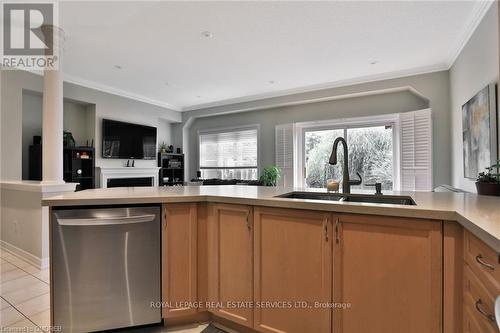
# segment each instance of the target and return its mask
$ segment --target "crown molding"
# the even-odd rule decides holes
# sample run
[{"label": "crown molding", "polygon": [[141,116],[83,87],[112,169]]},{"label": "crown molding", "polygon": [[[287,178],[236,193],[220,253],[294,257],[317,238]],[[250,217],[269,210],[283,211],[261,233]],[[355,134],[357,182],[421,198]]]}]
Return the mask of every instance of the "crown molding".
[{"label": "crown molding", "polygon": [[[301,99],[285,103],[274,103],[270,101],[266,103],[266,99],[290,96],[317,91],[385,80],[395,79],[409,76],[426,74],[450,69],[491,6],[495,2],[488,0],[477,1],[472,11],[471,18],[461,34],[459,41],[444,63],[405,70],[395,71],[324,83],[258,94],[244,96],[207,103],[193,105],[182,107],[171,104],[167,102],[154,99],[107,85],[88,80],[68,74],[64,74],[64,81],[81,86],[135,100],[180,112],[193,111],[228,106],[234,104],[237,110],[250,110],[259,109],[264,107],[250,107],[238,109],[237,104],[252,102],[261,102],[266,107],[292,105],[306,103],[310,103],[311,99]],[[39,75],[43,75],[43,72],[29,70],[29,72]],[[323,98],[318,98],[314,100],[320,100]]]},{"label": "crown molding", "polygon": [[[338,81],[282,90],[279,91],[245,96],[203,104],[196,105],[185,107],[176,106],[169,103],[148,98],[141,95],[132,93],[113,87],[67,74],[64,74],[64,82],[70,83],[95,90],[120,96],[131,99],[181,112],[194,111],[203,109],[220,107],[248,102],[257,102],[272,98],[297,95],[303,93],[309,93],[334,88],[344,87],[352,85],[367,83],[383,80],[395,79],[408,76],[425,74],[449,69],[446,64],[438,64],[440,65],[430,66],[406,70],[390,72],[373,75]],[[305,98],[285,103],[266,103],[261,106],[241,109],[236,109],[235,112],[254,110],[265,108],[290,105],[305,104],[317,101],[323,101],[337,99],[339,96],[329,96],[327,97],[309,99]],[[36,75],[43,76],[43,71],[24,70]],[[418,92],[412,90],[412,92],[422,98],[428,99]]]},{"label": "crown molding", "polygon": [[410,86],[402,86],[398,87],[388,88],[383,89],[369,90],[360,92],[329,96],[305,99],[299,99],[294,101],[270,103],[246,107],[243,106],[238,108],[236,104],[233,109],[199,115],[190,115],[186,113],[187,121],[193,120],[196,118],[200,118],[245,112],[289,106],[294,106],[314,103],[338,100],[363,97],[369,96],[386,94],[406,91],[411,93],[428,102],[429,102],[429,98],[422,94],[421,92]]},{"label": "crown molding", "polygon": [[[64,77],[63,81],[69,83],[99,91],[119,96],[138,101],[157,106],[180,112],[182,108],[165,102],[153,99],[137,94],[136,94],[106,85],[97,83],[93,81],[87,80],[74,76],[65,73],[63,75]],[[25,69],[20,69],[22,70],[39,76],[43,76],[43,71],[39,70]]]},{"label": "crown molding", "polygon": [[143,95],[133,93],[120,89],[111,86],[80,78],[81,77],[73,76],[68,74],[64,74],[64,81],[70,83],[85,87],[92,89],[135,100],[149,104],[165,108],[176,111],[182,111],[182,108],[163,101],[161,101],[143,96]]},{"label": "crown molding", "polygon": [[[272,98],[291,96],[304,93],[308,93],[335,88],[343,87],[385,80],[395,79],[409,76],[420,75],[447,70],[450,68],[444,63],[441,64],[423,67],[407,70],[395,71],[349,79],[303,87],[282,90],[273,92],[246,96],[209,103],[201,104],[182,108],[182,112],[193,111],[204,109],[213,108],[248,102],[256,102]],[[293,102],[279,104],[280,106],[291,105],[299,103],[301,101],[291,101]],[[303,99],[304,103],[309,103],[310,99]],[[324,98],[317,98],[313,100],[319,100]],[[428,99],[419,93],[418,94],[422,97]]]},{"label": "crown molding", "polygon": [[476,2],[471,14],[471,18],[468,23],[464,28],[462,32],[461,36],[458,42],[455,47],[450,54],[448,59],[447,64],[448,69],[450,69],[470,39],[480,23],[481,22],[491,6],[495,1],[485,0],[481,0]]}]

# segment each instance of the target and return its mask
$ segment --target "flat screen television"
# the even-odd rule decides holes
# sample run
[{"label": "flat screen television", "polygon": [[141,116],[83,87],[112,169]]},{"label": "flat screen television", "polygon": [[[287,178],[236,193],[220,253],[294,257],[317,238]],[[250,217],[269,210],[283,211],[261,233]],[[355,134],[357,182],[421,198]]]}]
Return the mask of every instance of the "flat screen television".
[{"label": "flat screen television", "polygon": [[154,160],[156,157],[156,151],[157,129],[153,127],[129,123],[111,120],[107,119],[103,119],[102,124],[102,158],[130,159],[141,159]]}]

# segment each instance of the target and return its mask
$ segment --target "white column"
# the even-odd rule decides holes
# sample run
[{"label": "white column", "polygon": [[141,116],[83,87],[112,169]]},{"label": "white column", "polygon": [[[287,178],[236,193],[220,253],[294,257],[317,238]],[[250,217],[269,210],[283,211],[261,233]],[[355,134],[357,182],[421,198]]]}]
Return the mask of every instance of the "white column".
[{"label": "white column", "polygon": [[43,110],[42,133],[42,168],[43,172],[42,179],[43,183],[51,184],[64,183],[63,176],[63,83],[62,60],[64,34],[63,30],[55,26],[42,26],[47,46],[53,45],[53,54],[57,63],[55,68],[45,68],[44,72],[43,89]]}]

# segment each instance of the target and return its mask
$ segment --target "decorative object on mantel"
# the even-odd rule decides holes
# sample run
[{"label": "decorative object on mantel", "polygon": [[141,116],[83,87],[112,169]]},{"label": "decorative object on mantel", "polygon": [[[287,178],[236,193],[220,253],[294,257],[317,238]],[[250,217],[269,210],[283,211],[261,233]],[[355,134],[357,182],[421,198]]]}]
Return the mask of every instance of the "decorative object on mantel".
[{"label": "decorative object on mantel", "polygon": [[487,195],[500,196],[500,159],[496,163],[486,168],[487,172],[483,172],[479,173],[476,184],[478,194],[483,195]]},{"label": "decorative object on mantel", "polygon": [[496,85],[490,84],[479,92],[466,103],[462,106],[463,132],[463,151],[464,177],[474,179],[479,172],[494,163],[497,158],[497,135],[496,131],[497,127],[496,120]]},{"label": "decorative object on mantel", "polygon": [[265,168],[264,167],[262,174],[260,178],[260,181],[263,186],[276,186],[277,182],[281,176],[281,169],[276,166],[269,166]]},{"label": "decorative object on mantel", "polygon": [[167,152],[168,147],[166,143],[164,142],[162,142],[159,146],[159,152],[164,154],[165,153]]}]

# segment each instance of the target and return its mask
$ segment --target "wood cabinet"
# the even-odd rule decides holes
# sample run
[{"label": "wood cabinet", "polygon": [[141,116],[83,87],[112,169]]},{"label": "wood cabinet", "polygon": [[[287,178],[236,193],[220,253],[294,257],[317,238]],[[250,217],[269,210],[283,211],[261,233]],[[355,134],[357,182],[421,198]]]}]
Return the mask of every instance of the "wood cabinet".
[{"label": "wood cabinet", "polygon": [[452,333],[463,332],[463,290],[463,229],[461,225],[451,221],[444,221],[443,224],[443,333]]},{"label": "wood cabinet", "polygon": [[209,310],[216,315],[248,327],[253,326],[253,210],[252,206],[220,204],[208,204],[209,216],[208,239],[209,300],[217,305]]},{"label": "wood cabinet", "polygon": [[201,315],[243,332],[284,333],[317,332],[321,333],[394,332],[489,332],[495,328],[478,307],[486,313],[491,313],[493,299],[500,291],[498,254],[453,222],[409,218],[353,214],[337,214],[328,212],[217,203],[176,203],[164,205],[162,270],[163,278],[163,301],[171,307],[164,307],[163,316],[170,322],[190,322]]},{"label": "wood cabinet", "polygon": [[315,307],[316,302],[326,304],[331,301],[332,289],[332,241],[331,215],[323,212],[254,207],[254,300],[256,304],[254,312],[254,328],[260,332],[300,333],[307,332],[324,333],[331,333],[331,309]]},{"label": "wood cabinet", "polygon": [[346,333],[369,332],[407,332],[441,332],[442,304],[442,252],[441,222],[429,220],[344,214],[333,216],[335,232],[334,263],[334,301],[351,305],[345,309],[335,309],[333,315],[334,331]]},{"label": "wood cabinet", "polygon": [[196,313],[196,307],[191,307],[197,300],[197,203],[163,204],[162,253],[162,285],[163,301],[166,305],[163,309],[163,317],[168,318],[187,315]]},{"label": "wood cabinet", "polygon": [[494,305],[495,299],[500,293],[500,255],[466,230],[464,234],[464,291],[463,296],[464,332],[499,332],[495,320]]}]

